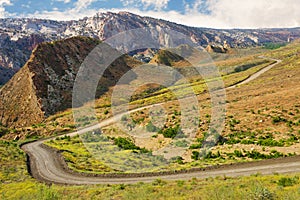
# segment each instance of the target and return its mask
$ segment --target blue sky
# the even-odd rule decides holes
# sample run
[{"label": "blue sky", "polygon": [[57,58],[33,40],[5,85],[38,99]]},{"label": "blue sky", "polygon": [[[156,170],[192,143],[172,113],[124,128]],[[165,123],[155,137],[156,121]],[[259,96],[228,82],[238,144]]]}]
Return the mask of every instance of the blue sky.
[{"label": "blue sky", "polygon": [[[170,1],[162,0],[157,1],[149,0],[93,0],[83,0],[84,4],[89,6],[87,8],[100,9],[121,9],[136,8],[142,10],[163,10],[168,11],[175,10],[179,12],[184,12],[185,5],[190,5],[196,2],[193,0],[168,0]],[[10,13],[23,14],[32,14],[37,11],[41,12],[46,11],[58,10],[62,11],[76,7],[77,0],[28,0],[30,1],[24,0],[3,0],[3,2],[11,2],[5,5],[6,11]]]},{"label": "blue sky", "polygon": [[98,12],[113,11],[111,12],[127,11],[144,16],[149,16],[164,19],[191,26],[221,28],[253,28],[276,27],[295,27],[300,26],[300,13],[297,8],[300,8],[300,1],[296,0],[0,0],[0,18],[9,17],[26,17],[45,18],[59,20],[64,20],[79,19],[88,16],[92,16]]}]

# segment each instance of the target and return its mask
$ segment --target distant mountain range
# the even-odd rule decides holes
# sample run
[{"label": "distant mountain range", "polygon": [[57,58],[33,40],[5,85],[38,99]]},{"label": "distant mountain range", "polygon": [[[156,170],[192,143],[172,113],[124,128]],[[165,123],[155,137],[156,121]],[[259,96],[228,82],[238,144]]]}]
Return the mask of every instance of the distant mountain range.
[{"label": "distant mountain range", "polygon": [[147,17],[143,17],[126,12],[114,13],[109,12],[105,13],[99,13],[92,17],[87,17],[77,21],[67,21],[63,22],[57,21],[38,19],[30,19],[16,18],[0,19],[0,85],[5,84],[28,60],[33,50],[38,44],[43,42],[69,38],[75,36],[86,36],[97,39],[104,40],[118,33],[128,30],[139,28],[152,28],[159,32],[166,30],[174,30],[190,37],[192,41],[204,47],[210,45],[223,46],[226,41],[226,46],[235,47],[245,47],[261,45],[265,43],[274,42],[274,43],[287,42],[300,37],[300,28],[284,29],[267,29],[247,30],[233,29],[227,30],[190,27],[170,22],[164,20]]}]

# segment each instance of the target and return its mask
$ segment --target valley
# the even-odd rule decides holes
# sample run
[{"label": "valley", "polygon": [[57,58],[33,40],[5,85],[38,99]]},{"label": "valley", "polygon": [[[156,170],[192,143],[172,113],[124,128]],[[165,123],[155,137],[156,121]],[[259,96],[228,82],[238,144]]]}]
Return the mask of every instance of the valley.
[{"label": "valley", "polygon": [[[0,104],[0,199],[196,199],[299,199],[300,171],[300,39],[300,28],[264,29],[217,29],[189,27],[159,19],[143,17],[127,12],[114,13],[106,12],[79,20],[66,21],[14,18],[0,19]],[[130,30],[135,29],[142,30],[145,26],[158,46],[167,46],[171,43],[172,48],[148,48],[129,51],[136,44],[122,41],[114,41],[114,35],[124,32],[126,36],[139,40]],[[182,44],[174,45],[183,38],[170,39],[173,29],[179,34],[185,34],[195,45]],[[94,66],[79,84],[81,89],[76,97],[78,80],[89,64]],[[89,80],[100,77],[90,99]],[[97,58],[87,63],[90,53],[98,47]],[[106,63],[110,56],[118,58],[112,62]],[[102,75],[97,69],[107,65]],[[202,56],[200,62],[194,57],[195,53]]]},{"label": "valley", "polygon": [[[283,140],[281,138],[280,142],[274,140],[273,136],[270,137],[270,133],[266,133],[269,135],[267,138],[264,138],[262,132],[258,143],[253,139],[253,143],[248,140],[238,140],[234,138],[230,135],[230,140],[225,141],[234,146],[236,145],[232,154],[226,153],[222,151],[218,151],[219,157],[212,154],[203,161],[203,160],[199,163],[193,163],[189,165],[187,169],[191,167],[199,166],[203,167],[212,165],[214,163],[220,164],[233,163],[240,158],[247,159],[244,161],[248,161],[252,159],[273,158],[292,156],[297,155],[299,149],[295,149],[295,152],[291,152],[288,150],[288,154],[284,154],[275,150],[276,146],[281,147],[287,146],[286,149],[291,145],[293,150],[297,145],[297,137],[293,135],[293,139]],[[86,148],[94,154],[90,154],[91,158],[95,155],[102,155],[102,157],[91,159],[82,163],[76,159],[73,159],[77,157],[83,153],[77,154],[72,147],[72,144],[80,144],[80,138],[73,139],[66,136],[60,140],[50,141],[46,143],[49,145],[58,148],[66,152],[63,154],[68,156],[66,160],[74,160],[72,166],[72,170],[79,170],[78,164],[83,165],[84,167],[81,168],[81,172],[90,173],[96,172],[100,173],[111,172],[115,172],[110,170],[108,166],[106,166],[106,170],[101,171],[101,167],[99,169],[99,164],[101,165],[101,163],[95,165],[92,164],[88,167],[84,164],[88,162],[93,163],[101,160],[103,168],[105,165],[105,158],[111,157],[109,158],[112,159],[114,154],[118,154],[119,150],[118,149],[114,150],[109,149],[105,150],[103,148],[105,147],[104,143],[98,143],[101,142],[107,142],[110,140],[107,138],[102,138],[103,136],[99,137],[95,135],[93,136],[91,132],[86,134],[86,137],[91,138],[87,140],[91,142],[88,142],[84,139],[83,139],[85,147],[81,143],[82,147],[78,146],[77,145],[76,149],[82,148],[82,150]],[[46,157],[47,159],[48,164],[50,160],[60,160],[58,159],[50,159],[49,157],[50,155],[54,156],[54,154],[50,151],[41,147],[41,143],[37,142],[34,146],[32,145],[25,145],[24,148],[32,157],[31,159],[37,160],[41,160]],[[170,168],[166,168],[169,163],[161,157],[156,164],[154,160],[149,162],[153,165],[149,170],[146,166],[140,162],[140,166],[142,170],[147,170],[142,172],[150,172],[155,169],[154,166],[164,167],[156,170],[162,171],[165,167],[168,171],[179,170],[185,169],[177,165]],[[268,66],[259,71],[251,76],[247,79],[240,83],[237,83],[237,85],[231,86],[227,89],[232,89],[240,86],[254,80],[264,73],[282,62],[281,60],[276,60],[276,63]],[[117,167],[126,166],[129,168],[128,164],[123,163],[129,158],[131,159],[127,160],[133,164],[132,171],[125,171],[123,172],[129,173],[138,172],[140,168],[139,168],[137,164],[139,160],[135,165],[133,161],[134,159],[134,154],[131,155],[127,153],[123,158],[120,157],[119,159],[123,160],[122,164],[117,162],[115,166]],[[88,131],[93,131],[93,127],[96,129],[102,128],[102,124],[106,125],[113,122],[109,118],[106,123],[104,120],[101,124],[85,129],[81,130],[80,133],[85,133]],[[251,150],[248,151],[244,149],[248,147],[256,146],[255,143],[263,147],[265,153],[262,154],[260,150],[251,151]],[[91,149],[87,146],[92,145],[97,145],[97,143],[101,145],[103,151],[95,151],[95,149]],[[266,171],[258,171],[264,173],[273,173],[280,169],[275,168],[275,171],[270,170],[271,166],[267,166],[268,170]],[[48,182],[50,178],[55,176],[53,174],[49,176],[39,174],[35,174],[36,177],[49,177],[47,180]],[[296,161],[298,157],[296,157],[291,161],[295,166],[295,170],[298,169],[297,162]],[[240,146],[240,143],[244,145],[243,149],[244,153],[236,149],[237,146]],[[34,163],[30,163],[37,168],[42,168],[42,164]],[[43,156],[39,156],[35,155],[34,156],[35,152],[45,152]],[[49,170],[43,169],[44,173],[48,171],[62,171],[62,169],[58,170],[51,169],[53,170],[47,169]],[[249,132],[250,135],[254,135],[254,138],[257,133],[253,132]],[[216,149],[225,149],[221,146],[216,146]],[[106,164],[113,166],[111,162],[115,162],[111,160]],[[70,134],[71,137],[79,133],[75,132]],[[181,163],[176,160],[172,162],[183,164],[182,160]],[[259,143],[260,141],[264,142],[269,140],[269,143]],[[270,147],[268,146],[273,147],[272,151],[267,149]],[[139,158],[146,162],[146,160],[144,157]],[[243,136],[241,132],[238,136],[240,138]],[[144,109],[143,107],[136,110],[139,111]],[[120,134],[114,133],[113,134],[115,137]],[[60,166],[57,164],[53,164],[50,166]],[[127,114],[123,113],[118,116],[123,116]],[[121,120],[117,117],[114,117],[116,121],[117,120]],[[110,156],[105,154],[105,152],[109,152]],[[280,166],[286,169],[288,169],[284,165]],[[53,182],[60,182],[57,180],[53,179]],[[231,121],[238,121],[232,118],[231,117]],[[137,111],[133,110],[129,112],[133,113]],[[239,124],[241,122],[235,122],[235,124]],[[193,177],[196,174],[191,173]],[[232,128],[236,125],[233,124],[231,128]],[[190,177],[186,173],[185,176]],[[100,182],[104,180],[99,179]],[[47,151],[48,151],[48,155],[46,156]],[[89,154],[87,151],[85,154]],[[126,170],[126,167],[122,169]],[[150,180],[154,180],[152,177]],[[200,144],[199,148],[202,146]],[[269,155],[267,154],[269,150]],[[225,154],[227,156],[224,158]],[[56,177],[61,177],[61,175]],[[120,132],[120,130],[116,132]],[[210,161],[214,160],[214,162]],[[291,169],[289,166],[289,170]],[[172,175],[170,178],[172,179]],[[121,181],[118,183],[122,183]],[[74,155],[71,157],[69,156]],[[109,143],[106,144],[109,145]],[[39,150],[36,149],[39,148]],[[64,165],[60,164],[62,166]],[[240,169],[243,170],[243,168]],[[109,180],[105,179],[107,181]]]}]

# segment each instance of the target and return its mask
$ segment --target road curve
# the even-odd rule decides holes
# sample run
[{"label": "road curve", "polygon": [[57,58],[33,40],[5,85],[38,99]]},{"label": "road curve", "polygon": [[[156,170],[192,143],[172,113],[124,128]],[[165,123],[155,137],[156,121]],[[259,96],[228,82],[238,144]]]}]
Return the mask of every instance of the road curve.
[{"label": "road curve", "polygon": [[259,58],[271,60],[276,62],[275,63],[268,66],[260,70],[239,83],[229,87],[226,89],[230,89],[235,88],[239,86],[250,82],[256,79],[263,74],[271,69],[275,66],[282,62],[282,60],[275,59],[269,58],[263,56],[259,56]]},{"label": "road curve", "polygon": [[[31,175],[38,180],[48,183],[66,184],[77,185],[100,184],[116,184],[127,183],[150,182],[159,178],[167,180],[184,180],[194,178],[203,178],[221,176],[244,176],[256,173],[266,174],[279,173],[293,173],[300,172],[300,158],[299,156],[284,158],[273,160],[268,160],[257,162],[220,166],[215,168],[205,169],[201,169],[194,171],[164,174],[151,174],[151,176],[139,176],[133,175],[132,177],[128,176],[124,177],[120,176],[118,177],[90,176],[72,172],[66,169],[62,163],[63,161],[51,150],[42,145],[46,140],[41,140],[23,145],[22,148],[27,154],[29,159],[28,164]],[[120,119],[124,114],[128,114],[136,111],[155,106],[160,104],[158,104],[147,106],[116,115],[111,118],[107,119],[96,125],[82,129],[72,133],[66,134],[72,137],[76,135],[85,133],[111,124]],[[239,85],[245,84],[255,79],[281,62],[281,60],[271,59],[277,62],[272,64],[249,77],[245,80],[233,86],[226,88],[227,89],[233,88]],[[270,58],[260,57],[263,58],[268,59]]]}]

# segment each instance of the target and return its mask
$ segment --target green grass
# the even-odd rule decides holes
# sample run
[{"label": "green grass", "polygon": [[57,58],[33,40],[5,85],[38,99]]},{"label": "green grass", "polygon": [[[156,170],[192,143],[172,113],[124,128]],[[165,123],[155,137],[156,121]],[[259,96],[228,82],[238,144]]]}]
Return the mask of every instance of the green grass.
[{"label": "green grass", "polygon": [[3,141],[0,140],[0,182],[2,183],[6,183],[16,181],[22,181],[28,177],[28,174],[26,170],[26,166],[25,162],[26,158],[25,153],[19,148],[17,143],[15,142]]},{"label": "green grass", "polygon": [[68,186],[52,185],[48,186],[32,180],[1,185],[0,190],[0,195],[2,200],[34,199],[49,200],[70,199],[74,200],[81,199],[100,199],[98,200],[115,199],[127,200],[136,199],[142,200],[153,199],[174,199],[178,200],[191,199],[216,200],[222,199],[226,200],[253,199],[272,199],[276,200],[287,199],[295,200],[300,198],[300,185],[297,181],[287,185],[281,186],[282,180],[297,180],[297,176],[293,175],[274,175],[268,176],[255,175],[248,177],[243,177],[233,178],[222,176],[214,178],[200,179],[193,179],[185,181],[166,181],[158,179],[150,183],[139,183],[131,185],[124,184],[112,185],[84,186]]},{"label": "green grass", "polygon": [[165,159],[159,156],[153,156],[151,152],[143,148],[140,148],[134,145],[130,140],[123,138],[108,138],[104,136],[87,133],[80,137],[68,138],[62,138],[58,140],[53,140],[46,143],[48,145],[57,149],[61,150],[64,157],[69,167],[76,171],[90,173],[106,173],[111,172],[126,173],[147,172],[165,170],[168,163]]}]

